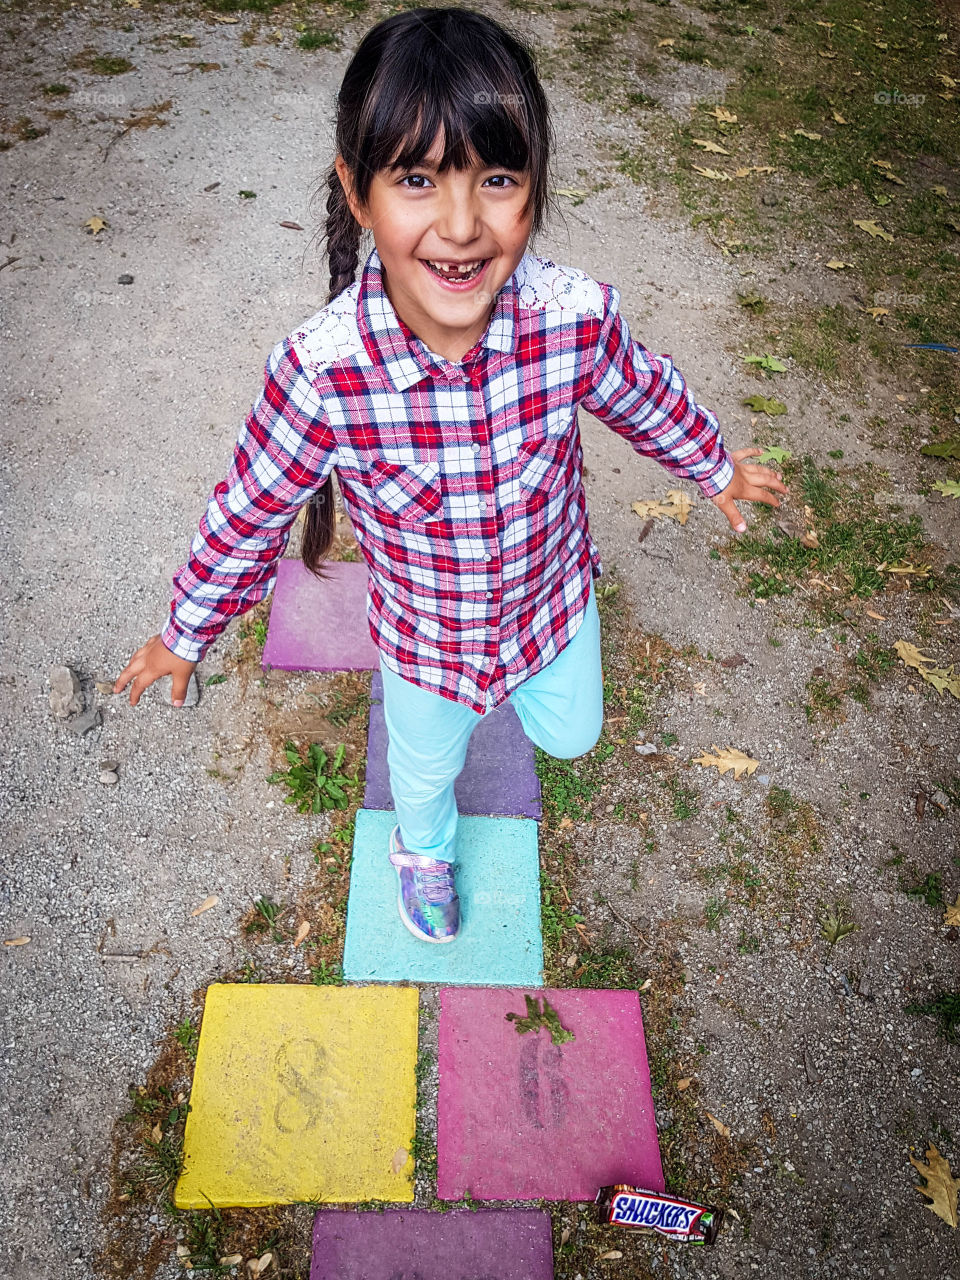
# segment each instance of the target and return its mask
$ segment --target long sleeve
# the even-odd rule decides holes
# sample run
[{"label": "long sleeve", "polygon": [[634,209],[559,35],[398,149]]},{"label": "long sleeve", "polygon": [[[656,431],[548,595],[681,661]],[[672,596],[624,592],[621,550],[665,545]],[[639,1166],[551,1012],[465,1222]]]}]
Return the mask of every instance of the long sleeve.
[{"label": "long sleeve", "polygon": [[276,563],[287,545],[295,516],[329,474],[336,460],[336,442],[323,413],[320,399],[288,338],[276,344],[266,361],[263,386],[241,429],[227,476],[213,488],[186,561],[173,575],[174,594],[161,640],[170,651],[187,661],[199,661],[233,616],[242,614],[269,594],[277,579]]},{"label": "long sleeve", "polygon": [[719,494],[733,479],[733,462],[725,448],[716,415],[695,403],[680,372],[675,368],[669,355],[654,355],[630,335],[628,326],[619,309],[620,293],[616,286],[600,283],[605,305],[595,356],[595,365],[589,392],[581,402],[587,410],[629,441],[637,452],[651,457],[677,476],[695,481],[708,498]]}]

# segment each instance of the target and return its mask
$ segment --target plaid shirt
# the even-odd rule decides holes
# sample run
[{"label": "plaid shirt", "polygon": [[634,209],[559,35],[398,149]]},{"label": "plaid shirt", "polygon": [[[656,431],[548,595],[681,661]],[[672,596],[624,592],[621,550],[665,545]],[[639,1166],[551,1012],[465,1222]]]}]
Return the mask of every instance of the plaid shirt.
[{"label": "plaid shirt", "polygon": [[632,338],[619,308],[620,292],[583,272],[528,253],[499,292],[486,332],[459,363],[431,352],[395,313],[384,287],[380,259],[373,248],[357,281],[273,349],[266,362],[263,388],[245,419],[228,474],[213,490],[186,562],[174,575],[174,597],[161,640],[174,654],[197,662],[230,621],[269,594],[296,515],[333,468],[369,574],[367,609],[371,632],[388,666],[405,678],[483,713],[555,658],[577,632],[588,601],[591,576],[603,570],[588,529],[577,413],[579,404],[678,477],[690,478],[710,497],[728,485],[734,472],[714,415],[694,402],[669,355],[656,356]]}]

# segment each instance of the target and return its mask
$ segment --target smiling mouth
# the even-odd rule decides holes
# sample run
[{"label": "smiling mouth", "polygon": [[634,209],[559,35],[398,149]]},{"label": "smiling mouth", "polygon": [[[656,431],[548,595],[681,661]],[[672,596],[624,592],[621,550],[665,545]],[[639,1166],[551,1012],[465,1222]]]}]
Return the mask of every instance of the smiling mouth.
[{"label": "smiling mouth", "polygon": [[459,263],[445,263],[434,260],[423,259],[424,263],[431,272],[440,278],[449,281],[464,282],[473,279],[482,271],[489,259],[472,260],[471,262]]}]

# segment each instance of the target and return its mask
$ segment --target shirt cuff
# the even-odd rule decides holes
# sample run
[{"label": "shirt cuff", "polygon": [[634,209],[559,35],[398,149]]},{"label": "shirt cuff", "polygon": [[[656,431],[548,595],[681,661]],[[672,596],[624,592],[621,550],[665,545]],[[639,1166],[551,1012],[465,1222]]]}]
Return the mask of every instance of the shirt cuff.
[{"label": "shirt cuff", "polygon": [[734,477],[734,465],[731,456],[725,453],[723,460],[720,464],[708,477],[696,479],[696,483],[706,497],[711,498],[718,496],[732,481]]},{"label": "shirt cuff", "polygon": [[199,662],[206,650],[207,646],[182,634],[175,629],[172,623],[169,619],[159,636],[165,647],[177,657],[190,662]]}]

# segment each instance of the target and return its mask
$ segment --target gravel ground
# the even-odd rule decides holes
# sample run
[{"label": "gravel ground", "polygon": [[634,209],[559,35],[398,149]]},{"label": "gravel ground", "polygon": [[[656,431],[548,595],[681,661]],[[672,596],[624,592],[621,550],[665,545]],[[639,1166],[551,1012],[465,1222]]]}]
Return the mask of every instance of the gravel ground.
[{"label": "gravel ground", "polygon": [[[294,900],[316,876],[309,846],[330,828],[324,818],[294,820],[264,779],[275,765],[276,685],[236,679],[237,625],[214,646],[199,675],[232,674],[179,713],[152,687],[137,709],[97,689],[165,619],[171,573],[183,558],[208,492],[220,477],[272,343],[324,304],[327,278],[310,237],[318,211],[308,199],[329,160],[331,101],[356,37],[337,51],[300,52],[291,33],[244,44],[250,14],[232,26],[159,9],[154,15],[99,5],[9,13],[1,39],[8,67],[2,116],[47,121],[41,85],[64,80],[74,87],[67,114],[4,153],[3,383],[8,448],[0,465],[8,589],[2,634],[2,937],[30,942],[2,948],[4,1074],[0,1111],[6,1191],[0,1203],[0,1257],[11,1280],[92,1276],[102,1237],[113,1124],[196,992],[238,964],[241,919],[259,894]],[[661,521],[642,543],[630,502],[663,494],[671,479],[596,421],[582,418],[593,533],[621,588],[616,607],[628,623],[677,649],[647,736],[675,735],[648,767],[653,792],[666,754],[683,763],[714,744],[739,746],[762,764],[740,782],[693,768],[683,775],[700,811],[684,822],[651,801],[649,853],[635,828],[605,816],[578,829],[580,907],[599,928],[604,897],[633,928],[613,920],[610,940],[630,947],[642,972],[669,952],[687,974],[669,1061],[697,1078],[698,1103],[730,1125],[732,1149],[751,1154],[724,1201],[740,1214],[712,1253],[669,1252],[630,1238],[621,1264],[578,1264],[584,1280],[609,1275],[783,1276],[960,1277],[953,1234],[924,1208],[907,1155],[933,1139],[956,1166],[957,1050],[903,1005],[956,984],[958,932],[940,927],[941,912],[902,892],[899,874],[942,872],[948,900],[958,895],[956,808],[916,810],[915,795],[958,773],[957,704],[889,671],[863,708],[848,699],[837,727],[809,723],[803,707],[812,670],[840,670],[847,640],[874,626],[886,646],[907,635],[908,607],[895,595],[869,624],[860,605],[841,627],[805,627],[804,603],[742,598],[726,561],[707,554],[727,541],[719,512],[701,502],[684,527]],[[736,292],[746,281],[777,300],[824,298],[809,261],[779,272],[722,259],[649,191],[614,173],[606,149],[631,127],[554,86],[558,187],[582,186],[581,171],[602,174],[609,185],[555,219],[534,249],[618,285],[634,331],[652,350],[669,352],[736,446],[750,441]],[[889,468],[897,502],[919,510],[917,472],[894,451],[877,447],[866,424],[880,410],[892,421],[916,388],[891,369],[867,372],[867,395],[844,395],[799,369],[776,383],[791,407],[791,440],[820,459],[842,442],[846,461]],[[723,863],[730,805],[772,892],[759,913],[734,900],[712,929],[705,924],[708,872]],[[49,711],[49,670],[61,663],[76,669],[103,723],[79,736]],[[818,831],[787,866],[771,846],[770,788],[789,789]],[[843,901],[859,929],[832,948],[820,937],[817,912]],[[70,65],[87,48],[129,57],[135,69],[109,78]],[[687,1173],[702,1188],[712,1183],[717,1142],[702,1119],[702,1148]],[[928,538],[950,545],[946,502],[922,507]],[[611,771],[608,798],[636,796],[636,771]],[[153,106],[165,124],[123,131],[123,121]],[[309,682],[285,677],[280,701],[297,704]],[[240,771],[230,786],[207,771],[225,759]],[[117,785],[99,782],[101,761],[117,761]],[[687,65],[677,69],[678,86],[710,72]],[[943,647],[956,643],[956,624],[936,628]],[[97,215],[109,226],[94,236],[83,225]],[[212,893],[216,909],[190,915]],[[156,1275],[181,1274],[172,1259]]]}]

